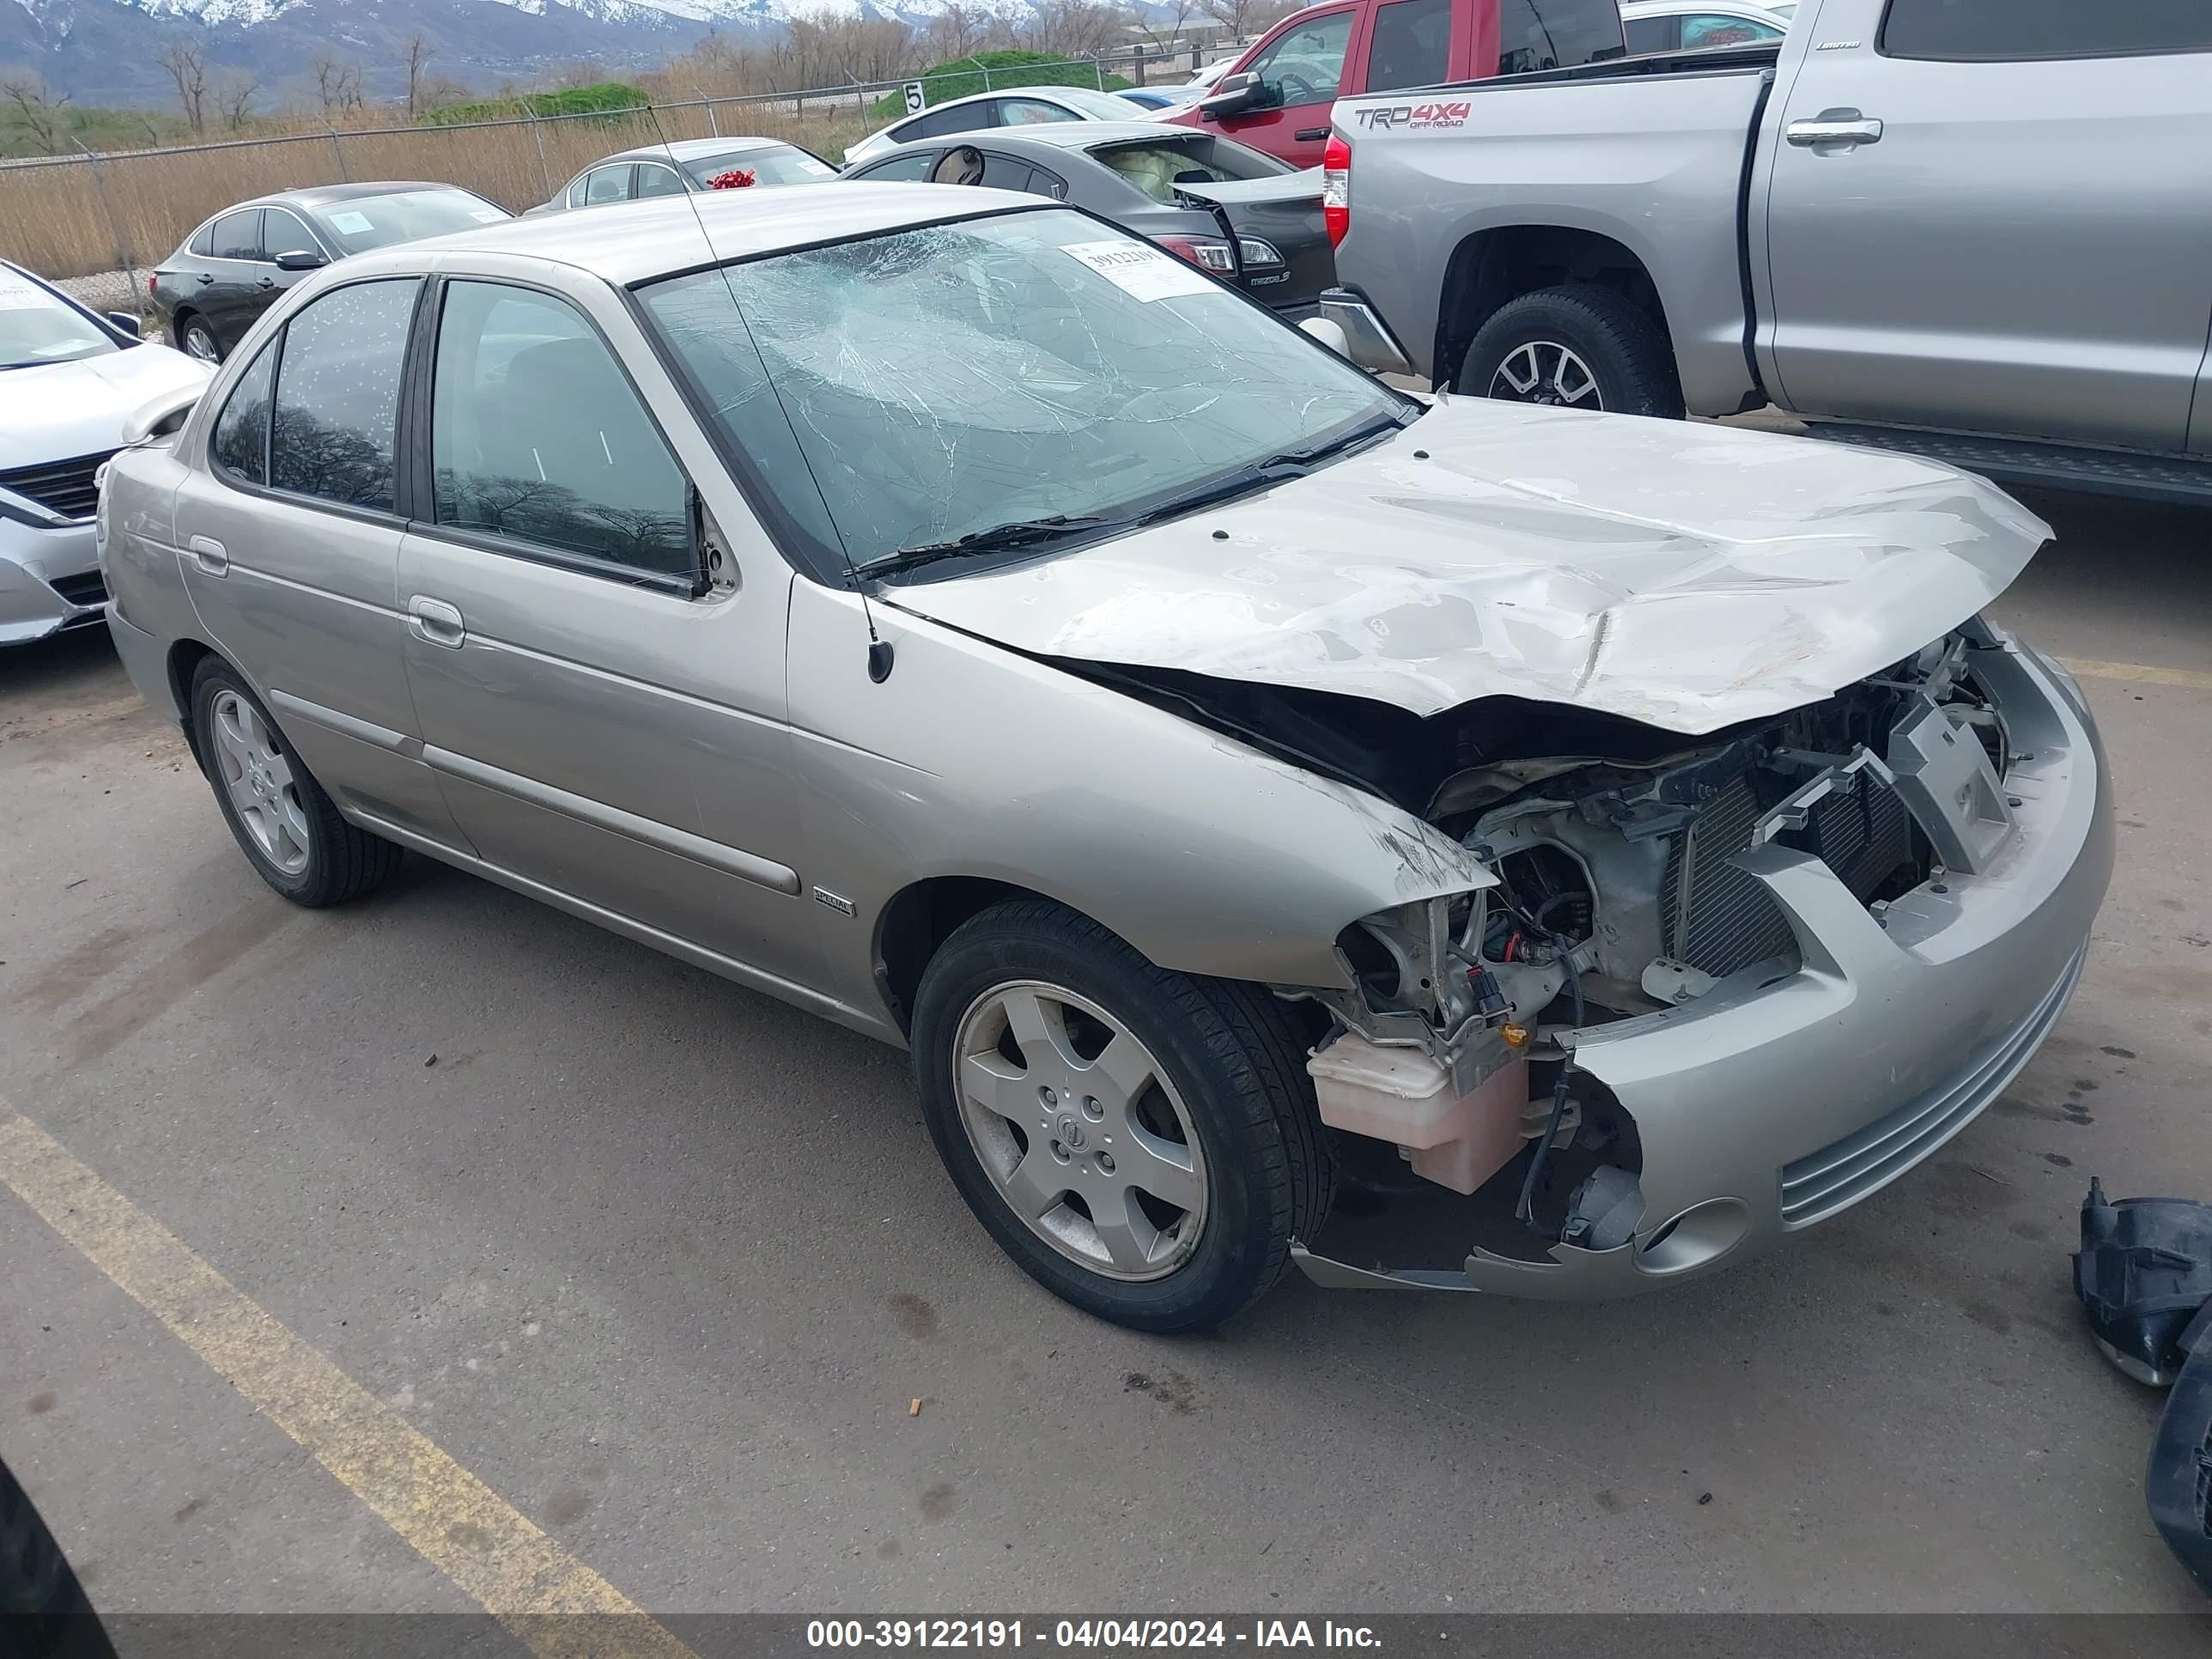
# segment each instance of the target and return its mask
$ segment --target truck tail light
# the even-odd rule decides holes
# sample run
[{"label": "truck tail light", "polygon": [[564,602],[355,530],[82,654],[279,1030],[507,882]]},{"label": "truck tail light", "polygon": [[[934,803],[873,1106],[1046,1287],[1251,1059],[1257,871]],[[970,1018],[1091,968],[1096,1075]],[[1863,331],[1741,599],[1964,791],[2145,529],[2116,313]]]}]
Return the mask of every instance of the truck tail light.
[{"label": "truck tail light", "polygon": [[1212,273],[1225,275],[1233,274],[1237,268],[1236,252],[1227,241],[1215,238],[1164,235],[1155,239],[1159,246]]},{"label": "truck tail light", "polygon": [[1341,135],[1332,134],[1324,150],[1322,202],[1324,224],[1333,248],[1340,246],[1348,232],[1350,217],[1350,177],[1352,154],[1350,146]]}]

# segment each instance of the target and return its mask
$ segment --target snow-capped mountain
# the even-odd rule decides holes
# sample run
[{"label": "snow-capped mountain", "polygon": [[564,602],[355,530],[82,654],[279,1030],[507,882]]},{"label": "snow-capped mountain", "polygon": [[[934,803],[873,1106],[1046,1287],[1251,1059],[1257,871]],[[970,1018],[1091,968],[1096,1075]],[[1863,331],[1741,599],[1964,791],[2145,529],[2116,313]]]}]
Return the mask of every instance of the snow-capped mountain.
[{"label": "snow-capped mountain", "polygon": [[[173,91],[158,60],[170,40],[184,34],[200,43],[217,72],[252,77],[266,89],[264,105],[303,87],[317,58],[333,57],[357,65],[372,95],[393,95],[404,90],[406,46],[417,33],[432,47],[434,72],[476,88],[529,81],[566,64],[585,59],[616,70],[653,64],[690,46],[712,29],[734,36],[772,30],[793,18],[857,9],[921,21],[943,9],[948,0],[0,0],[0,68],[24,66],[41,73],[50,87],[83,104],[161,105]],[[1030,0],[969,0],[969,9],[1020,13]]]}]

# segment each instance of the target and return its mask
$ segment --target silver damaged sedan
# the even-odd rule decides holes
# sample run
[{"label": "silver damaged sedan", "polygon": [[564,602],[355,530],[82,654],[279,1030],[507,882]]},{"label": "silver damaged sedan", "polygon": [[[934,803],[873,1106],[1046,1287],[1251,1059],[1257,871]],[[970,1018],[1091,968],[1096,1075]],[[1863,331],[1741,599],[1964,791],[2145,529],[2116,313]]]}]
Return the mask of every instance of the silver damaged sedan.
[{"label": "silver damaged sedan", "polygon": [[[1078,1307],[1150,1331],[1198,1329],[1237,1314],[1294,1261],[1322,1283],[1601,1298],[1702,1273],[1838,1212],[1904,1175],[1973,1121],[2037,1050],[2075,987],[2112,856],[2106,769],[2081,694],[2059,666],[1981,617],[2046,538],[2046,526],[1986,483],[1920,461],[1707,426],[1396,394],[1195,268],[1064,205],[978,189],[845,185],[639,204],[614,239],[592,215],[497,225],[358,257],[302,283],[264,318],[197,404],[180,393],[108,471],[100,520],[115,641],[144,696],[180,720],[239,846],[270,888],[307,907],[345,902],[422,852],[910,1051],[931,1133],[963,1199],[1020,1267]],[[1376,1203],[1443,1206],[1445,1244],[1425,1261],[1410,1224],[1371,1248]],[[1347,1264],[1324,1233],[1337,1194],[1358,1188],[1370,1238]]]}]

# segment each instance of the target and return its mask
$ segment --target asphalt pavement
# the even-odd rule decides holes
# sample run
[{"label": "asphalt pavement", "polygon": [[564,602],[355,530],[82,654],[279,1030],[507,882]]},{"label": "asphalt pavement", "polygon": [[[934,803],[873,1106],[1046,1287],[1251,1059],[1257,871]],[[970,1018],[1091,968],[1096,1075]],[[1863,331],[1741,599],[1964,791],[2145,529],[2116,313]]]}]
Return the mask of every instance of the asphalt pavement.
[{"label": "asphalt pavement", "polygon": [[[1633,1303],[1583,1307],[1322,1292],[1295,1279],[1217,1337],[1152,1340],[1092,1322],[1049,1298],[998,1255],[938,1168],[901,1054],[427,860],[359,906],[314,915],[287,908],[248,872],[179,738],[138,701],[97,631],[0,655],[0,1102],[15,1191],[0,1183],[0,1442],[106,1610],[467,1610],[512,1577],[511,1543],[653,1611],[2164,1610],[2203,1605],[2145,1517],[2139,1484],[2159,1401],[2096,1356],[2070,1296],[2067,1255],[2084,1185],[2212,1197],[2212,913],[2206,893],[2212,685],[2212,516],[2081,498],[2033,497],[2060,532],[1997,614],[2084,667],[2118,779],[2121,860],[2081,990],[2053,1039],[2009,1094],[1932,1162],[1845,1216],[1735,1272]],[[453,1467],[395,1503],[376,1471],[436,1455]]]}]

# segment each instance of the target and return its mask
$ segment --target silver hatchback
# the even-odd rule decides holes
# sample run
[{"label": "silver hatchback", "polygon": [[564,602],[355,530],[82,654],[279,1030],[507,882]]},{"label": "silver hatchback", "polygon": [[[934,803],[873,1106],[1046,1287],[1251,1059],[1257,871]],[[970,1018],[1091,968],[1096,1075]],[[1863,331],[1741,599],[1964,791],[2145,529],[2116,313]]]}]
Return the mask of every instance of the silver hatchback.
[{"label": "silver hatchback", "polygon": [[[2112,859],[2103,762],[2080,693],[2052,663],[1978,617],[2047,532],[1987,484],[1923,462],[1715,428],[1398,395],[1192,266],[1069,208],[986,191],[852,185],[639,205],[614,239],[592,216],[534,220],[358,257],[301,285],[258,325],[196,407],[179,406],[109,468],[100,516],[116,641],[142,691],[181,720],[245,855],[278,894],[313,907],[360,895],[414,848],[912,1051],[930,1130],[965,1201],[1024,1269],[1078,1306],[1147,1330],[1201,1328],[1243,1309],[1294,1259],[1322,1281],[1596,1297],[1705,1273],[1876,1191],[1972,1121],[2035,1050],[2072,989]],[[1489,1242],[1446,1265],[1349,1266],[1319,1253],[1336,1188],[1412,1182]]]}]

